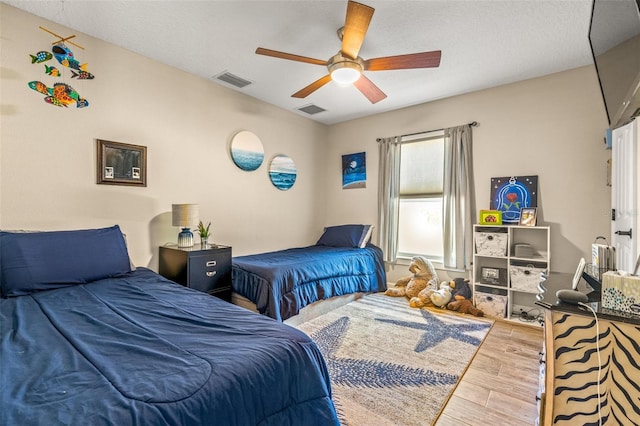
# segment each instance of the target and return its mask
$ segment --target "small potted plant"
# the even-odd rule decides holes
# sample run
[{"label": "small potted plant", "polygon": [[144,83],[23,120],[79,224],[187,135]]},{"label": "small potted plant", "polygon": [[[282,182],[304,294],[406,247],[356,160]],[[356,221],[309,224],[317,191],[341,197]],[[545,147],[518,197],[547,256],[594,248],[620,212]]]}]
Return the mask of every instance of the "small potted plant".
[{"label": "small potted plant", "polygon": [[208,240],[211,234],[210,232],[210,228],[211,222],[210,222],[205,226],[202,221],[199,221],[196,232],[198,232],[200,236],[201,240],[201,246],[204,248],[208,246]]}]

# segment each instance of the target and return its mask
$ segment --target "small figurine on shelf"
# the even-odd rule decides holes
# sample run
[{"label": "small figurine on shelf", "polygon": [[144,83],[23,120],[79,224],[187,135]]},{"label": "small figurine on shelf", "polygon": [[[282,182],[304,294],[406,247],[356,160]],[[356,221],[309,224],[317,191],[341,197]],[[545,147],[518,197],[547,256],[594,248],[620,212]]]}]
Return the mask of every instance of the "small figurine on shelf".
[{"label": "small figurine on shelf", "polygon": [[198,232],[200,236],[201,240],[201,244],[202,248],[206,248],[209,247],[209,237],[211,236],[210,229],[211,222],[207,223],[206,228],[201,220],[199,223],[196,232]]}]

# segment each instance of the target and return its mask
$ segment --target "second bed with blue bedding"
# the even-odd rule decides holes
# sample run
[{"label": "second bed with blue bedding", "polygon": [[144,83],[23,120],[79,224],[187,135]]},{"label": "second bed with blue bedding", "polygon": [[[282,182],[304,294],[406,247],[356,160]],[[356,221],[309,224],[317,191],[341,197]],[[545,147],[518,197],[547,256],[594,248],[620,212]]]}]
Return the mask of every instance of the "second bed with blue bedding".
[{"label": "second bed with blue bedding", "polygon": [[386,277],[381,249],[369,243],[366,247],[338,247],[319,245],[237,257],[233,258],[232,270],[233,278],[233,291],[254,303],[259,312],[280,321],[285,320],[299,313],[300,309],[316,301],[357,292],[377,292],[386,290]]}]

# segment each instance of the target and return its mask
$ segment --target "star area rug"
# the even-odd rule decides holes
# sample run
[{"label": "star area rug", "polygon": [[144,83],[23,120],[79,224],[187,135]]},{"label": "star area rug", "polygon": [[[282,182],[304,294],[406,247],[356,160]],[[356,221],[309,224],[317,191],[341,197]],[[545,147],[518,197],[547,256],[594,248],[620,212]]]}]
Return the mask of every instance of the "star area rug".
[{"label": "star area rug", "polygon": [[295,327],[306,333],[317,343],[326,361],[331,379],[334,403],[343,426],[394,426],[429,425],[435,420],[493,324],[491,320],[460,315],[445,311],[409,308],[407,299],[386,296],[379,293],[366,296]]}]

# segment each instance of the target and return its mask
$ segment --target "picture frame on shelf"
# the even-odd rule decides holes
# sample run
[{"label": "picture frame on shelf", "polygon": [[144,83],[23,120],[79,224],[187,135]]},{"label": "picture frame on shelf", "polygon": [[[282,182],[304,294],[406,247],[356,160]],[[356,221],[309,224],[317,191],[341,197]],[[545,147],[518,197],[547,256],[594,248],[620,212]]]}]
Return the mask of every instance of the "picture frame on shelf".
[{"label": "picture frame on shelf", "polygon": [[484,225],[502,225],[502,212],[498,210],[480,210],[479,217],[479,224]]},{"label": "picture frame on shelf", "polygon": [[507,284],[506,280],[507,270],[503,268],[486,267],[482,266],[481,269],[481,283],[502,286],[506,286]]},{"label": "picture frame on shelf", "polygon": [[519,225],[524,226],[536,226],[537,218],[537,209],[534,207],[521,208]]}]

